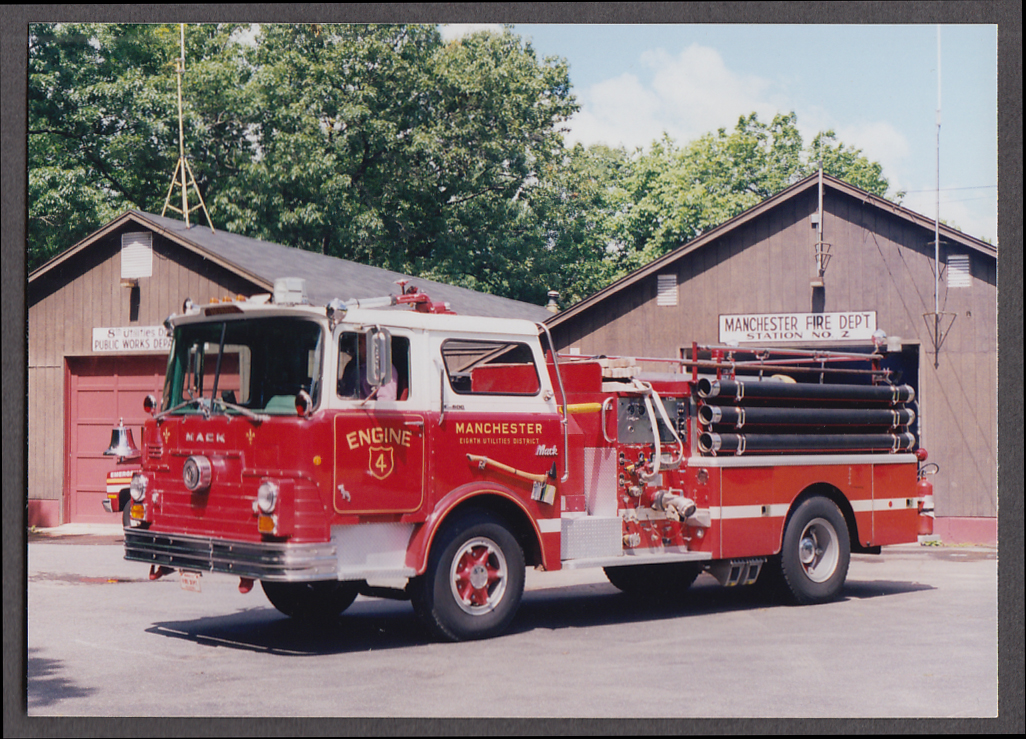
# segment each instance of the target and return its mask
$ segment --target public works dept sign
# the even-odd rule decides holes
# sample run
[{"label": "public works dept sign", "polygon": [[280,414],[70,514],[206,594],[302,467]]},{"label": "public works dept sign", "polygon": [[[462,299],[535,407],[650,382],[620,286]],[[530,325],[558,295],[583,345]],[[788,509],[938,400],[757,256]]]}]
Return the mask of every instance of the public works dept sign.
[{"label": "public works dept sign", "polygon": [[133,327],[100,327],[92,329],[92,352],[113,352],[118,353],[141,352],[169,352],[171,345],[171,340],[163,326],[135,326]]}]

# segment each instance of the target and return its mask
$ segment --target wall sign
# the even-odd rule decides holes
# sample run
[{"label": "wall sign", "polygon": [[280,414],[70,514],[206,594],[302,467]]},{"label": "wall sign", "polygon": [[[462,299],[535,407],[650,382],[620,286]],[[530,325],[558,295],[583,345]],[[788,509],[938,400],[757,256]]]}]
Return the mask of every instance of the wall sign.
[{"label": "wall sign", "polygon": [[744,314],[719,315],[719,341],[724,344],[779,341],[800,342],[870,341],[877,328],[877,311],[855,311],[851,312]]},{"label": "wall sign", "polygon": [[171,340],[163,326],[134,326],[132,327],[94,327],[92,331],[92,351],[97,352],[114,352],[119,353],[142,352],[170,352]]}]

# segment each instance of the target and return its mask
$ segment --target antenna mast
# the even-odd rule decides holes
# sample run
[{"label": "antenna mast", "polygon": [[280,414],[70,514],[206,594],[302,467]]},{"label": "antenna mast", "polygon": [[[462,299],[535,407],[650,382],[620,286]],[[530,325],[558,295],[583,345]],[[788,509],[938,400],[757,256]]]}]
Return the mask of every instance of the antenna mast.
[{"label": "antenna mast", "polygon": [[[190,226],[189,216],[191,212],[201,208],[206,217],[212,232],[214,231],[211,220],[185,155],[182,92],[182,82],[185,64],[185,56],[184,23],[180,24],[181,51],[180,56],[176,61],[178,101],[179,137],[180,154],[172,180],[161,215],[163,216],[169,208],[183,215],[187,227]],[[176,185],[180,187],[182,204],[180,209],[171,204],[171,197]],[[190,208],[188,198],[188,192],[190,185],[195,192],[199,204]]]},{"label": "antenna mast", "polygon": [[[937,100],[936,123],[936,192],[934,236],[935,275],[934,296],[934,312],[925,314],[928,326],[932,318],[932,337],[934,348],[934,368],[939,367],[939,351],[950,330],[955,318],[955,313],[944,312],[940,311],[940,247],[939,224],[940,202],[940,137],[941,115],[941,34],[939,25],[937,31]],[[948,317],[946,328],[942,325]]]}]

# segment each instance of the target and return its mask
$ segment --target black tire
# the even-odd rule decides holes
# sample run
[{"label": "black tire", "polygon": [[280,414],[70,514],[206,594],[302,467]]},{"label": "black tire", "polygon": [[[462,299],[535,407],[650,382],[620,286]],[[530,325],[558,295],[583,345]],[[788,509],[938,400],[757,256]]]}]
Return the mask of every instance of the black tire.
[{"label": "black tire", "polygon": [[786,526],[780,558],[780,574],[785,586],[785,594],[798,604],[812,604],[825,602],[835,599],[843,588],[850,561],[850,537],[843,515],[833,502],[823,497],[813,497],[803,502],[794,512]]},{"label": "black tire", "polygon": [[524,554],[517,540],[501,520],[485,512],[471,512],[460,516],[445,524],[430,552],[426,573],[410,582],[410,595],[415,611],[435,637],[450,641],[459,641],[486,638],[501,634],[514,618],[523,594],[525,575]]},{"label": "black tire", "polygon": [[122,518],[123,528],[131,528],[131,511],[132,501],[129,497],[123,504],[122,511]]},{"label": "black tire", "polygon": [[322,581],[308,582],[281,582],[261,581],[261,586],[272,605],[282,613],[293,618],[304,620],[327,620],[335,618],[353,603],[358,594],[359,582]]},{"label": "black tire", "polygon": [[681,598],[702,571],[701,566],[693,563],[675,563],[630,565],[604,568],[605,573],[611,584],[623,592],[641,599],[671,601]]}]

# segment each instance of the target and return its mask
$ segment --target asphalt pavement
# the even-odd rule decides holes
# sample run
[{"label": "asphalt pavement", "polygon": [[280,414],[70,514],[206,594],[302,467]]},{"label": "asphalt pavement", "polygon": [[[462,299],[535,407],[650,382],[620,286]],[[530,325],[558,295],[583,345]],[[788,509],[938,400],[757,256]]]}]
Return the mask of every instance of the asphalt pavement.
[{"label": "asphalt pavement", "polygon": [[[939,718],[984,731],[999,713],[998,672],[1022,680],[1022,662],[998,643],[996,548],[905,545],[885,548],[882,556],[854,555],[842,599],[822,606],[791,607],[758,599],[742,589],[720,587],[710,575],[701,575],[680,608],[651,607],[634,602],[608,584],[601,570],[528,572],[523,604],[508,634],[487,641],[458,644],[435,643],[419,624],[409,603],[362,597],[329,629],[312,631],[275,612],[259,589],[240,594],[237,577],[203,576],[201,593],[183,591],[176,573],[153,583],[144,564],[124,561],[120,526],[73,525],[27,532],[27,717],[82,716],[250,717],[267,716],[440,720],[477,718],[568,720],[555,733],[569,733],[585,719],[628,721],[619,731],[645,726],[645,733],[683,732],[682,720]],[[631,724],[656,718],[670,724]]]}]

